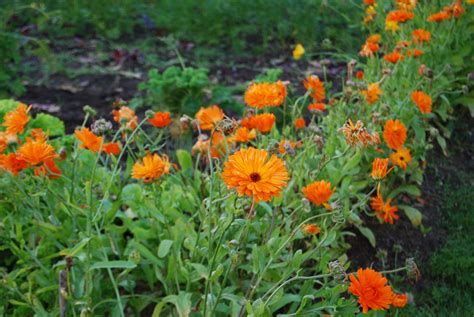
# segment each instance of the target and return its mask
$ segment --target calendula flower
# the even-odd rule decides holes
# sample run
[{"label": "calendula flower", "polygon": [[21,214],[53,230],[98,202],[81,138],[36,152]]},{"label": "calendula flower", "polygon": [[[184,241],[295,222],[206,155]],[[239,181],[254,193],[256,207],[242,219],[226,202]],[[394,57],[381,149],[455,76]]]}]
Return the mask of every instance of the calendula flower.
[{"label": "calendula flower", "polygon": [[422,50],[418,49],[414,48],[416,49],[407,50],[406,53],[407,56],[416,58],[424,54],[424,52]]},{"label": "calendula flower", "polygon": [[391,198],[384,202],[383,197],[378,189],[376,197],[371,198],[371,204],[370,202],[371,207],[374,211],[379,219],[387,223],[392,224],[400,217],[397,215],[398,209],[396,206],[391,205],[392,200]]},{"label": "calendula flower", "polygon": [[249,130],[248,128],[244,127],[240,127],[235,131],[234,138],[236,142],[245,143],[249,142],[255,139],[256,137],[256,131],[255,129]]},{"label": "calendula flower", "polygon": [[5,114],[4,119],[3,126],[6,127],[6,132],[9,134],[23,134],[24,128],[29,121],[28,113],[32,106],[28,107],[24,104],[20,103],[16,109]]},{"label": "calendula flower", "polygon": [[95,135],[95,134],[91,132],[89,128],[82,128],[79,130],[75,130],[75,135],[77,138],[81,143],[81,148],[87,149],[94,153],[100,152],[99,151],[103,142],[103,138]]},{"label": "calendula flower", "polygon": [[58,157],[58,154],[56,154],[54,148],[49,144],[42,140],[34,140],[27,138],[27,142],[24,143],[18,150],[18,158],[26,162],[30,165],[35,166]]},{"label": "calendula flower", "polygon": [[2,131],[0,131],[0,153],[3,153],[7,148],[10,143],[18,142],[17,141],[17,135],[15,134],[10,134],[6,132]]},{"label": "calendula flower", "polygon": [[386,21],[398,22],[399,23],[404,23],[414,18],[414,13],[409,11],[397,10],[393,11],[392,11],[387,14]]},{"label": "calendula flower", "polygon": [[266,113],[265,113],[254,116],[255,128],[260,132],[265,134],[270,132],[274,124],[276,119],[274,114]]},{"label": "calendula flower", "polygon": [[361,70],[360,70],[356,72],[356,78],[360,80],[363,80],[364,78],[364,72]]},{"label": "calendula flower", "polygon": [[372,104],[376,103],[380,98],[380,97],[383,93],[378,83],[372,83],[370,84],[369,84],[366,90],[362,90],[361,92],[362,94],[365,98],[367,102],[367,103]]},{"label": "calendula flower", "polygon": [[251,107],[261,109],[265,107],[277,107],[281,105],[284,101],[287,95],[286,85],[281,81],[277,81],[276,83],[254,83],[250,84],[246,91],[244,95],[244,100],[247,105]]},{"label": "calendula flower", "polygon": [[275,155],[269,156],[268,152],[264,150],[259,150],[252,147],[245,149],[241,149],[229,157],[228,161],[225,163],[222,175],[225,183],[229,189],[235,188],[240,196],[246,195],[253,198],[257,202],[270,200],[274,197],[279,196],[282,190],[287,184],[289,178],[287,170],[283,161]]},{"label": "calendula flower", "polygon": [[27,163],[23,160],[21,159],[17,153],[11,153],[9,154],[0,154],[0,168],[11,173],[15,176],[17,176],[18,172],[19,172],[27,167]]},{"label": "calendula flower", "polygon": [[429,22],[441,22],[445,20],[450,19],[450,14],[447,13],[443,11],[441,12],[440,12],[430,15],[427,20]]},{"label": "calendula flower", "polygon": [[417,3],[417,0],[396,0],[396,3],[399,10],[409,11],[413,11],[416,7]]},{"label": "calendula flower", "polygon": [[349,276],[351,282],[348,291],[358,297],[358,302],[361,306],[364,314],[366,314],[369,309],[378,310],[383,310],[388,309],[392,301],[393,293],[391,287],[387,283],[387,279],[383,277],[381,273],[375,271],[372,269],[369,268],[365,269],[357,269],[357,275],[353,274]]},{"label": "calendula flower", "polygon": [[293,52],[293,58],[296,60],[298,60],[304,55],[305,51],[305,50],[302,44],[297,44],[294,49]]},{"label": "calendula flower", "polygon": [[404,170],[406,170],[408,164],[412,159],[409,149],[402,147],[396,149],[396,151],[389,156],[391,162]]},{"label": "calendula flower", "polygon": [[322,102],[325,98],[325,90],[323,82],[316,76],[310,76],[305,79],[304,83],[304,87],[309,91],[310,91],[310,96],[315,100],[319,102]]},{"label": "calendula flower", "polygon": [[307,199],[313,203],[318,206],[321,205],[325,206],[327,209],[332,210],[332,207],[327,203],[334,192],[335,188],[331,189],[331,183],[324,180],[316,181],[308,185],[301,190],[305,195]]},{"label": "calendula flower", "polygon": [[120,154],[121,150],[119,144],[117,143],[107,143],[103,145],[103,149],[102,149],[104,153],[111,155],[116,155]]},{"label": "calendula flower", "polygon": [[301,230],[307,235],[315,235],[319,233],[320,233],[320,228],[315,224],[302,224],[301,226]]},{"label": "calendula flower", "polygon": [[394,21],[386,21],[385,28],[386,31],[395,32],[399,30],[400,30],[400,26],[398,22]]},{"label": "calendula flower", "polygon": [[373,162],[372,169],[371,177],[375,180],[380,180],[386,177],[388,174],[393,168],[388,169],[388,165],[389,159],[375,158]]},{"label": "calendula flower", "polygon": [[395,150],[401,147],[405,142],[407,136],[407,132],[406,128],[402,122],[398,120],[388,120],[385,125],[383,135],[385,141],[388,147]]},{"label": "calendula flower", "polygon": [[373,5],[370,5],[366,8],[365,13],[366,11],[366,15],[363,20],[364,24],[367,24],[373,21],[376,15],[376,6],[378,6],[374,3]]},{"label": "calendula flower", "polygon": [[384,58],[387,62],[394,64],[398,62],[399,61],[404,60],[405,58],[403,55],[398,52],[392,52],[390,53],[385,55]]},{"label": "calendula flower", "polygon": [[364,4],[370,6],[370,5],[374,5],[375,4],[375,0],[364,0]]},{"label": "calendula flower", "polygon": [[366,146],[369,144],[379,144],[379,138],[376,133],[370,134],[364,126],[363,122],[359,120],[354,125],[351,119],[348,119],[343,127],[339,128],[338,131],[341,131],[344,135],[346,139],[347,144],[354,147],[358,145]]},{"label": "calendula flower", "polygon": [[312,113],[321,113],[326,109],[326,105],[323,103],[310,103],[312,104],[308,105],[308,110]]},{"label": "calendula flower", "polygon": [[50,179],[56,179],[60,177],[61,173],[60,169],[58,167],[54,161],[55,160],[47,160],[40,166],[36,168],[35,167],[34,174],[37,176],[46,176]]},{"label": "calendula flower", "polygon": [[113,120],[121,125],[125,125],[126,128],[133,130],[137,127],[138,123],[138,118],[135,113],[135,111],[131,109],[127,106],[123,106],[118,110],[112,110]]},{"label": "calendula flower", "polygon": [[148,153],[142,160],[142,162],[138,161],[134,165],[132,169],[132,178],[137,179],[143,179],[145,183],[150,183],[156,179],[162,176],[165,170],[165,165],[163,159],[157,154],[152,154]]},{"label": "calendula flower", "polygon": [[240,123],[241,126],[246,128],[248,129],[252,129],[256,128],[256,123],[255,118],[254,116],[250,116],[242,119]]},{"label": "calendula flower", "polygon": [[412,32],[412,36],[415,43],[420,44],[424,43],[424,42],[428,43],[431,39],[431,34],[430,32],[423,29],[416,29]]},{"label": "calendula flower", "polygon": [[406,294],[393,294],[392,301],[392,305],[397,308],[401,308],[405,307],[408,301],[408,298]]},{"label": "calendula flower", "polygon": [[305,121],[303,117],[299,117],[301,118],[297,118],[294,123],[296,129],[301,129],[305,127],[306,125]]},{"label": "calendula flower", "polygon": [[422,113],[430,113],[432,109],[432,100],[430,96],[421,91],[416,91],[412,92],[411,98],[412,100],[417,106]]},{"label": "calendula flower", "polygon": [[226,154],[230,149],[234,140],[232,137],[225,137],[225,135],[221,132],[214,132],[212,136],[211,143],[211,157],[214,158],[219,158],[225,156]]},{"label": "calendula flower", "polygon": [[358,54],[364,57],[372,57],[375,53],[379,51],[380,47],[379,43],[381,39],[381,35],[379,34],[374,34],[370,36],[369,36],[366,41],[362,47],[360,52]]},{"label": "calendula flower", "polygon": [[224,119],[224,114],[223,110],[216,105],[213,105],[213,106],[206,108],[201,107],[199,111],[196,114],[196,119],[198,120],[199,124],[201,130],[210,130],[214,129],[217,124],[222,120]]},{"label": "calendula flower", "polygon": [[148,119],[148,122],[153,126],[157,128],[164,128],[168,126],[171,123],[170,112],[156,112],[153,117],[153,118]]}]

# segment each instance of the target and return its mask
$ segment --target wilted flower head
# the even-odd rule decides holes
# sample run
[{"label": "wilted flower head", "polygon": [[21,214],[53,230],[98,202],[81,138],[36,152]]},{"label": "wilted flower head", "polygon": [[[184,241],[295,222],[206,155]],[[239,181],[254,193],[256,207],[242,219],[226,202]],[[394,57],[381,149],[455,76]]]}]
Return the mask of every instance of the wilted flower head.
[{"label": "wilted flower head", "polygon": [[364,97],[369,104],[373,104],[378,101],[380,97],[383,93],[378,83],[373,83],[369,84],[366,90],[362,90],[361,92]]},{"label": "wilted flower head", "polygon": [[100,119],[95,121],[94,121],[91,126],[91,129],[94,134],[99,135],[103,135],[112,130],[112,123],[109,121],[104,119]]},{"label": "wilted flower head", "polygon": [[362,122],[363,121],[358,120],[355,125],[353,123],[351,119],[348,119],[344,125],[337,131],[341,131],[344,135],[346,139],[347,144],[351,146],[356,147],[357,145],[366,146],[369,144],[378,144],[378,134],[370,134]]},{"label": "wilted flower head", "polygon": [[388,169],[388,165],[389,159],[375,158],[373,162],[373,164],[371,176],[374,180],[380,180],[386,177],[388,173],[394,168]]}]

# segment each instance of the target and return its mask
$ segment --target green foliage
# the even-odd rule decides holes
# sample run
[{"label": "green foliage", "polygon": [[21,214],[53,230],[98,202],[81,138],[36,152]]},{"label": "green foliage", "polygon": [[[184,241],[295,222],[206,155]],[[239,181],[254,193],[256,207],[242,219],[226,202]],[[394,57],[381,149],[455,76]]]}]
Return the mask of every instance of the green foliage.
[{"label": "green foliage", "polygon": [[40,113],[33,119],[31,124],[32,128],[40,128],[47,132],[48,136],[63,136],[65,133],[65,129],[64,124],[59,118],[52,116],[48,114]]},{"label": "green foliage", "polygon": [[3,118],[6,113],[15,109],[16,109],[19,104],[19,102],[15,100],[11,99],[3,99],[1,100],[0,101],[0,118],[4,119]]},{"label": "green foliage", "polygon": [[157,109],[165,109],[169,110],[173,113],[190,114],[194,114],[200,107],[204,105],[206,95],[205,90],[210,84],[207,74],[208,70],[200,68],[199,69],[191,68],[180,68],[174,66],[166,69],[161,75],[156,69],[150,70],[148,81],[140,84],[139,89],[145,92],[144,105]]}]

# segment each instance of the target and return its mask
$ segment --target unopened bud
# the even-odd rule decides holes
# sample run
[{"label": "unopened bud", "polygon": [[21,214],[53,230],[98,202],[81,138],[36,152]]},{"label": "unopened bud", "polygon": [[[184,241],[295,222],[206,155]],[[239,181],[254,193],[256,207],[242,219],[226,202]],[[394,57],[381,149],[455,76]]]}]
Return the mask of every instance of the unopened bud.
[{"label": "unopened bud", "polygon": [[152,119],[155,115],[154,111],[150,110],[148,110],[145,112],[145,116],[150,119]]},{"label": "unopened bud", "polygon": [[91,116],[95,116],[97,115],[97,111],[92,108],[91,106],[87,105],[83,107],[83,111],[87,114],[89,114]]}]

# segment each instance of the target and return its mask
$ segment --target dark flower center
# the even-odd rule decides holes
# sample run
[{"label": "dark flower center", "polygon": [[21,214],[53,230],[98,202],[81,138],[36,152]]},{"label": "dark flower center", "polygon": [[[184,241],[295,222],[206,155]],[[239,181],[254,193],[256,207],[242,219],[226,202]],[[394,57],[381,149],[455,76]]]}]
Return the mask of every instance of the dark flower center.
[{"label": "dark flower center", "polygon": [[251,178],[252,182],[257,182],[261,180],[261,176],[257,173],[251,173],[250,176],[250,180]]}]

